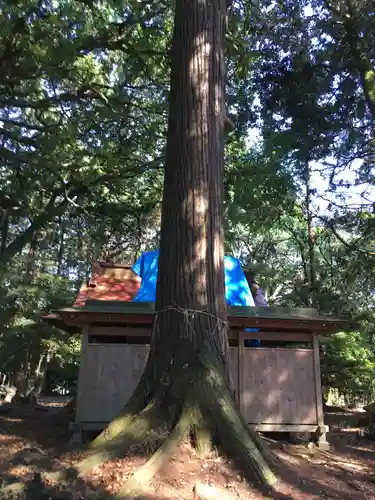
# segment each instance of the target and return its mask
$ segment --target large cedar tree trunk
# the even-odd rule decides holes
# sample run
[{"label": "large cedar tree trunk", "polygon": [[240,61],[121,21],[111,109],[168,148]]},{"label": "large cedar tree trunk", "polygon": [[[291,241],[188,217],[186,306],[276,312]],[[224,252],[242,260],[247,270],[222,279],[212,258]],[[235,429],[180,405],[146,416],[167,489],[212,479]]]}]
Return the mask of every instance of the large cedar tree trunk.
[{"label": "large cedar tree trunk", "polygon": [[132,491],[149,480],[177,444],[190,433],[200,449],[205,450],[214,439],[230,455],[237,459],[248,475],[270,484],[275,480],[262,455],[262,446],[255,433],[249,429],[238,408],[230,384],[224,276],[223,189],[224,123],[224,76],[223,44],[227,7],[225,0],[177,0],[171,58],[171,81],[166,159],[156,309],[149,359],[140,383],[119,417],[91,444],[96,453],[80,465],[82,471],[116,454],[134,442],[152,442],[157,451],[125,487],[124,492]]}]

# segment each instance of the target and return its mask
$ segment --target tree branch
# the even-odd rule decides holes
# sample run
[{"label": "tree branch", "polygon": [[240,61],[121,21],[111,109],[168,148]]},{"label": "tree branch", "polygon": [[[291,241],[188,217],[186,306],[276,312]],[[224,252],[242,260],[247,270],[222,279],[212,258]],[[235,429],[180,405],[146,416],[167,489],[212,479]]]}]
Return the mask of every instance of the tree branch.
[{"label": "tree branch", "polygon": [[359,248],[354,244],[347,242],[338,232],[332,223],[326,218],[321,216],[317,216],[317,219],[318,218],[324,222],[327,228],[329,228],[336,238],[347,248],[353,251],[355,251],[365,255],[372,256],[370,257],[375,256],[375,252],[373,252],[363,249]]}]

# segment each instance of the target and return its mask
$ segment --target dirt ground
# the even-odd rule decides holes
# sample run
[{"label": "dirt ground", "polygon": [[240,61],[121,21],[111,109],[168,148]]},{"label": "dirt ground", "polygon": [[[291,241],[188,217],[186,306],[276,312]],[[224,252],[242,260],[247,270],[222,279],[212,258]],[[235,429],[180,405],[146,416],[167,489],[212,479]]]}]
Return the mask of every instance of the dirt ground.
[{"label": "dirt ground", "polygon": [[[375,442],[362,438],[358,441],[355,427],[348,426],[357,420],[354,415],[342,414],[328,416],[334,430],[329,437],[331,448],[329,453],[310,448],[303,444],[298,445],[267,439],[267,444],[275,453],[274,468],[280,479],[277,492],[268,493],[246,483],[241,473],[236,471],[231,462],[215,454],[200,459],[187,443],[181,447],[140,498],[151,500],[233,499],[257,499],[304,500],[317,499],[366,500],[375,499]],[[0,408],[0,498],[9,499],[48,500],[56,499],[76,500],[113,498],[120,486],[145,459],[139,456],[128,456],[122,460],[108,462],[93,471],[87,476],[67,485],[52,481],[50,471],[69,470],[82,456],[69,450],[68,418],[60,416],[61,408],[67,401],[43,400],[37,410]]]}]

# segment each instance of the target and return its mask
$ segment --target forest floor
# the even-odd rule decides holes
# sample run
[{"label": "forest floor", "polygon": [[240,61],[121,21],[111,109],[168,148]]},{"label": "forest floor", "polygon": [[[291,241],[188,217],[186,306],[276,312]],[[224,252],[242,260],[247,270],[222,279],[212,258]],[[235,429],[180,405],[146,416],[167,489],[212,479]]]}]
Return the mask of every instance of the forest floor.
[{"label": "forest floor", "polygon": [[[317,499],[366,500],[375,499],[375,442],[362,438],[359,442],[356,437],[357,414],[351,412],[326,415],[334,431],[329,436],[331,447],[329,452],[309,448],[303,444],[295,445],[285,442],[267,439],[266,443],[275,453],[274,467],[280,479],[277,493],[267,494],[247,485],[241,473],[235,470],[230,461],[214,454],[200,459],[187,443],[182,445],[165,468],[154,479],[153,483],[141,498],[151,500],[228,499],[257,499],[304,500]],[[146,460],[141,456],[129,456],[121,460],[108,462],[66,488],[63,483],[57,484],[45,479],[46,471],[67,469],[73,466],[82,456],[69,451],[68,443],[70,436],[67,417],[61,416],[61,408],[67,401],[41,400],[41,407],[32,411],[25,408],[0,408],[0,498],[38,500],[67,499],[76,500],[112,498],[126,478]]]}]

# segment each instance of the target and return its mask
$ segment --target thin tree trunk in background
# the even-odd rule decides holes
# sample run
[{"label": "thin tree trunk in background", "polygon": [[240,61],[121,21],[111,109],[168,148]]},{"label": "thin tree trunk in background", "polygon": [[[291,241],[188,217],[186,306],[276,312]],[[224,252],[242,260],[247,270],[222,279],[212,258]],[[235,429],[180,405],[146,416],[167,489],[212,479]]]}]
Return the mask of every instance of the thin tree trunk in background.
[{"label": "thin tree trunk in background", "polygon": [[1,212],[0,221],[1,240],[0,245],[0,255],[3,253],[6,247],[7,243],[9,227],[9,216],[7,211],[4,210]]},{"label": "thin tree trunk in background", "polygon": [[77,283],[78,287],[80,287],[82,283],[83,279],[82,276],[82,272],[84,267],[84,263],[83,240],[83,232],[81,216],[79,214],[76,219],[77,227]]},{"label": "thin tree trunk in background", "polygon": [[[285,229],[291,234],[295,242],[299,249],[302,267],[303,279],[303,283],[310,287],[310,280],[311,276],[310,276],[308,260],[309,258],[306,251],[306,247],[305,240],[300,238],[298,232],[288,225],[284,225]],[[308,308],[310,304],[310,290],[306,297],[305,294],[301,294],[303,301]],[[296,283],[295,282],[294,289],[298,293],[300,284]],[[306,196],[307,198],[307,191]]]},{"label": "thin tree trunk in background", "polygon": [[49,352],[41,353],[37,366],[34,373],[34,384],[33,393],[37,399],[46,387],[46,379],[48,364],[50,360],[51,356]]},{"label": "thin tree trunk in background", "polygon": [[[15,382],[14,384],[17,390],[15,397],[15,401],[25,402],[29,402],[28,398],[27,398],[31,368],[30,358],[31,358],[29,350],[31,346],[29,345],[28,347],[24,347],[23,361],[19,364],[17,372],[15,374]],[[31,286],[36,268],[36,258],[35,253],[38,247],[39,231],[38,233],[34,233],[29,245],[26,257],[24,277],[23,284],[26,288]]]},{"label": "thin tree trunk in background", "polygon": [[52,197],[50,201],[46,206],[43,212],[36,216],[26,230],[17,236],[3,251],[0,255],[0,263],[4,265],[8,263],[29,244],[32,242],[38,232],[57,216],[64,212],[65,206],[63,205],[55,206],[55,199]]},{"label": "thin tree trunk in background", "polygon": [[65,247],[65,241],[64,243],[65,235],[65,224],[63,219],[60,215],[59,220],[59,243],[57,259],[57,275],[60,276],[63,274],[63,262]]},{"label": "thin tree trunk in background", "polygon": [[307,227],[308,246],[309,264],[309,283],[310,287],[309,294],[309,307],[317,307],[316,293],[317,291],[316,268],[315,243],[315,233],[313,225],[312,202],[311,174],[308,160],[306,161],[305,168],[305,203]]},{"label": "thin tree trunk in background", "polygon": [[132,262],[135,264],[139,256],[142,246],[142,229],[140,217],[138,215],[137,220],[137,228],[136,232],[137,234],[136,238],[137,242],[135,246],[135,250],[133,256]]}]

